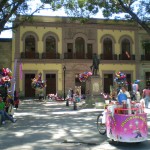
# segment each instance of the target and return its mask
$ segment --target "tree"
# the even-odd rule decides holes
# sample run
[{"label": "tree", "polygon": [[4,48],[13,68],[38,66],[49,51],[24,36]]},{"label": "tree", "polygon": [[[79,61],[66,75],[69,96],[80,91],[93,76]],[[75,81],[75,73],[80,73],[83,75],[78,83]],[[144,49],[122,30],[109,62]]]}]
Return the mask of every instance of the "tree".
[{"label": "tree", "polygon": [[[0,33],[5,30],[13,29],[18,27],[19,25],[28,20],[32,20],[32,16],[37,12],[38,12],[43,9],[46,9],[45,6],[44,8],[45,4],[43,3],[37,3],[37,5],[35,5],[36,4],[35,1],[33,2],[35,3],[33,7],[33,5],[31,5],[31,3],[33,0],[0,0]],[[20,15],[22,15],[21,20],[18,22],[12,25],[13,21]],[[52,9],[54,8],[50,7],[48,9]],[[35,7],[34,9],[32,8]]]},{"label": "tree", "polygon": [[[112,17],[116,19],[117,20],[122,19],[127,20],[131,20],[136,22],[143,27],[143,28],[150,36],[150,29],[149,25],[150,17],[150,1],[148,0],[57,0],[57,4],[59,1],[59,5],[63,6],[67,14],[75,19],[82,19],[82,21],[84,21],[91,17],[92,15],[96,14],[101,11],[102,11],[104,17],[108,19],[109,19]],[[51,0],[41,0],[45,3],[49,4]],[[122,15],[120,14],[124,14],[124,16]]]},{"label": "tree", "polygon": [[[117,20],[131,20],[136,22],[143,27],[143,28],[150,36],[150,29],[149,25],[150,17],[150,1],[148,0],[40,0],[41,4],[40,1],[34,10],[32,5],[29,4],[34,0],[0,0],[0,33],[4,30],[12,29],[17,27],[21,24],[27,20],[31,20],[32,22],[32,17],[36,12],[40,12],[40,10],[44,9],[50,9],[54,11],[55,11],[63,7],[65,11],[68,16],[75,20],[79,19],[83,22],[87,21],[89,18],[98,13],[102,11],[103,15],[106,19],[110,19],[112,17],[116,19]],[[21,20],[12,26],[8,25],[11,23],[20,15],[22,15]],[[47,8],[45,6],[45,4],[49,4]],[[124,16],[122,15],[120,14],[124,14]]]}]

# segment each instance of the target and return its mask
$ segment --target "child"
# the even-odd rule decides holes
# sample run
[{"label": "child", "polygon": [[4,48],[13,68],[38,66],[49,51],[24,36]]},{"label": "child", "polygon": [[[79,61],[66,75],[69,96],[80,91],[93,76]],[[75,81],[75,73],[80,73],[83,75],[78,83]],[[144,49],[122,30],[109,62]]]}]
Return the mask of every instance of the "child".
[{"label": "child", "polygon": [[17,111],[17,109],[19,104],[19,100],[18,93],[15,89],[14,94],[14,105]]}]

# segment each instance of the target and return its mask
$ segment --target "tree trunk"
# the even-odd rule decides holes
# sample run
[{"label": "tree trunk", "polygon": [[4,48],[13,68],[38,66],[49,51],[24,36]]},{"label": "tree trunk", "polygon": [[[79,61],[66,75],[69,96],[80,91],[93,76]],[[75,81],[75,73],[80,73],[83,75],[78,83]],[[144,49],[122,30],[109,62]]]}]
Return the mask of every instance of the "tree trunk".
[{"label": "tree trunk", "polygon": [[142,26],[142,27],[149,35],[150,37],[150,29],[148,25],[146,23],[139,19],[139,18],[130,8],[125,6],[123,2],[120,0],[118,0],[120,5],[121,5],[121,6],[126,12],[127,13],[131,15],[133,20],[137,22],[138,24]]}]

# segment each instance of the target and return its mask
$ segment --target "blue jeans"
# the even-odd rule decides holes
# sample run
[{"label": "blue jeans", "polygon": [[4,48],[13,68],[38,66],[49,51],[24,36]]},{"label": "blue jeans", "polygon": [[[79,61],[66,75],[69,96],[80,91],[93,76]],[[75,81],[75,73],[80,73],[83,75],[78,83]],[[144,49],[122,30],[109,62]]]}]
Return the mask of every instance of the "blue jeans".
[{"label": "blue jeans", "polygon": [[148,108],[150,99],[150,96],[145,96],[144,101],[145,99],[145,107]]},{"label": "blue jeans", "polygon": [[8,113],[3,110],[0,110],[0,113],[2,118],[2,122],[5,121],[5,117],[6,118],[12,122],[13,122],[13,116],[12,118],[9,114],[8,116]]}]

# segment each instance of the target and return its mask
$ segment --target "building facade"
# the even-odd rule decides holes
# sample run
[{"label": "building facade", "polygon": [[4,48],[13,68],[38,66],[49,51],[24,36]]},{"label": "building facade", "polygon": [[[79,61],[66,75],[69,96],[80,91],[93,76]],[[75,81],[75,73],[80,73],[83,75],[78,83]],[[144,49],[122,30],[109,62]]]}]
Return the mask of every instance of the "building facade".
[{"label": "building facade", "polygon": [[[145,57],[143,56],[147,51],[141,50],[140,40],[142,39],[143,31],[140,31],[136,23],[121,21],[116,22],[112,20],[108,21],[95,19],[90,19],[87,23],[83,24],[77,21],[75,22],[70,21],[69,18],[61,17],[56,17],[34,16],[32,23],[27,22],[20,26],[13,35],[12,46],[12,67],[15,71],[16,87],[25,97],[34,97],[38,92],[31,87],[31,81],[38,73],[42,73],[42,80],[46,81],[47,85],[43,92],[44,94],[57,93],[61,94],[65,91],[67,92],[69,88],[75,89],[76,86],[81,86],[81,94],[86,94],[90,85],[87,86],[87,82],[80,82],[78,76],[81,73],[89,71],[92,64],[92,58],[95,52],[100,60],[99,69],[99,83],[101,92],[110,93],[110,85],[114,85],[115,74],[120,71],[126,73],[128,84],[128,89],[131,90],[131,85],[134,80],[138,79],[142,79],[145,87],[145,80],[150,77],[149,72],[150,57],[145,62]],[[65,73],[63,69],[64,65],[66,68]],[[140,59],[144,57],[144,61]],[[145,78],[145,75],[149,77]],[[143,67],[144,64],[145,70]]]},{"label": "building facade", "polygon": [[10,68],[11,70],[12,64],[11,65],[12,60],[12,54],[11,56],[12,52],[12,39],[10,38],[0,38],[0,69],[5,68]]},{"label": "building facade", "polygon": [[139,42],[138,41],[139,46],[137,47],[139,47],[139,51],[138,51],[139,53],[137,54],[139,57],[138,56],[139,64],[137,62],[137,66],[139,66],[139,79],[141,79],[143,84],[142,83],[142,88],[146,87],[150,87],[150,36],[143,30],[141,29],[143,28],[139,28],[138,34]]}]

